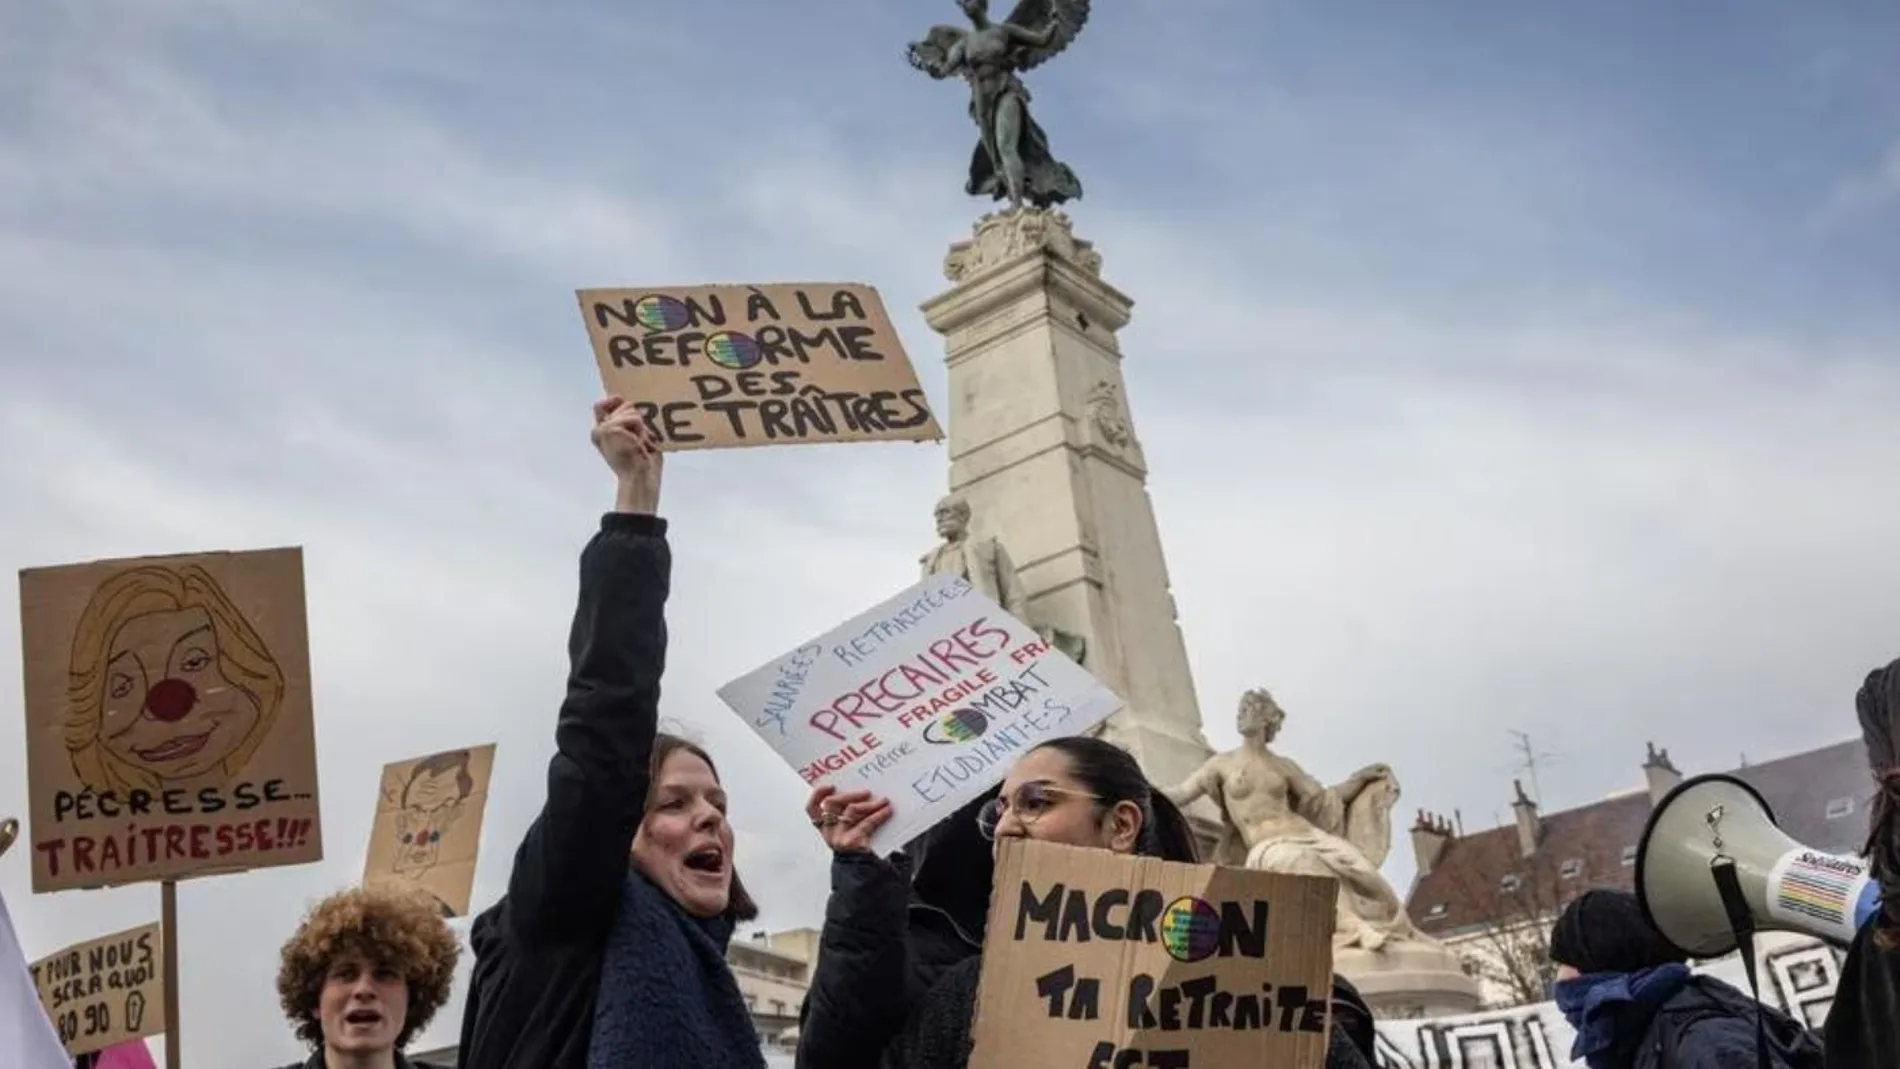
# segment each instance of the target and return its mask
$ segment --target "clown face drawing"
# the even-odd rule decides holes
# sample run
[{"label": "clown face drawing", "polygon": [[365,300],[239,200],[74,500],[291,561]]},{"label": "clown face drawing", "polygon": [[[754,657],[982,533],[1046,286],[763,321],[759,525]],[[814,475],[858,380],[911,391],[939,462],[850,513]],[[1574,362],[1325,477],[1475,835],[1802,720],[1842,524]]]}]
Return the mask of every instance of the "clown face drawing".
[{"label": "clown face drawing", "polygon": [[397,836],[392,871],[412,881],[426,875],[438,864],[442,839],[460,816],[474,786],[470,767],[471,753],[465,749],[434,755],[416,763],[405,777],[393,777],[384,786],[385,799],[397,808]]},{"label": "clown face drawing", "polygon": [[239,775],[276,720],[285,692],[285,675],[253,627],[211,576],[200,568],[147,566],[116,573],[96,588],[75,629],[69,671],[67,709],[63,726],[76,774],[98,791],[224,784]]}]

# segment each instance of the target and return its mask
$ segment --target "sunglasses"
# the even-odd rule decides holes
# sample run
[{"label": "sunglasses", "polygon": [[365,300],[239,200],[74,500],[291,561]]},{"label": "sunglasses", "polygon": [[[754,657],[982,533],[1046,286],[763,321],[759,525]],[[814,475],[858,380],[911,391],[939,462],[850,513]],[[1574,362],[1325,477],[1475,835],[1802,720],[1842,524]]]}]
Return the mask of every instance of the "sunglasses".
[{"label": "sunglasses", "polygon": [[1000,795],[981,806],[976,818],[979,830],[985,839],[993,841],[1004,814],[1013,812],[1019,821],[1026,826],[1031,825],[1067,798],[1082,798],[1099,801],[1098,796],[1039,782],[1031,782],[1022,785],[1008,795]]}]

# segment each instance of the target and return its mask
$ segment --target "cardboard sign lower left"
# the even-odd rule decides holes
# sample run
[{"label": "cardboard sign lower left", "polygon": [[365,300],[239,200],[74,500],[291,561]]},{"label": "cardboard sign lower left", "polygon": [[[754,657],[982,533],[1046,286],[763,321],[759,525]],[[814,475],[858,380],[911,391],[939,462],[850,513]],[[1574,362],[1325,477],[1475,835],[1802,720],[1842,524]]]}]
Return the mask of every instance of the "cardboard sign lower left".
[{"label": "cardboard sign lower left", "polygon": [[41,1000],[68,1053],[77,1056],[166,1032],[161,927],[152,923],[71,946],[32,964],[30,969]]}]

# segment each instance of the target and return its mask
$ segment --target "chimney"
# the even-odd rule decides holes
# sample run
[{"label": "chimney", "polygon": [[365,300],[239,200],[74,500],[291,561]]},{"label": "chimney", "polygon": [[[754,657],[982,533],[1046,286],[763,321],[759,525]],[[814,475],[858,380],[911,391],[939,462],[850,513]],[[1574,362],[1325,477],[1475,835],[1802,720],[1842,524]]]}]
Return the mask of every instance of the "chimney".
[{"label": "chimney", "polygon": [[1523,857],[1529,857],[1534,854],[1538,846],[1541,830],[1536,804],[1525,793],[1520,781],[1514,780],[1515,799],[1513,803],[1513,807],[1516,817],[1520,849]]},{"label": "chimney", "polygon": [[1426,814],[1421,808],[1410,833],[1415,855],[1416,868],[1420,876],[1429,874],[1445,848],[1455,836],[1451,823],[1442,816]]},{"label": "chimney", "polygon": [[1659,751],[1652,742],[1647,744],[1648,754],[1643,766],[1652,805],[1659,804],[1667,793],[1682,781],[1682,773],[1672,764],[1666,749]]}]

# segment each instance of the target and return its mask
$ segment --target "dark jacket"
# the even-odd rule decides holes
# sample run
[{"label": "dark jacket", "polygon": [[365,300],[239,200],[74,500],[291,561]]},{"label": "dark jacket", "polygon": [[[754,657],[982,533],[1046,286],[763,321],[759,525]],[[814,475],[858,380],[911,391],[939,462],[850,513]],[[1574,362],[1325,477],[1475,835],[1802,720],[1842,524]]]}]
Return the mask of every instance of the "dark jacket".
[{"label": "dark jacket", "polygon": [[997,792],[993,788],[909,844],[887,863],[868,854],[837,855],[832,861],[832,887],[816,966],[801,1013],[797,1069],[874,1069],[882,1064],[883,1053],[932,988],[958,962],[980,955],[994,868],[992,847],[977,831],[975,813]]},{"label": "dark jacket", "polygon": [[1884,922],[1877,920],[1863,926],[1850,946],[1824,1027],[1827,1063],[1830,1069],[1883,1069],[1900,1065],[1900,951],[1884,953],[1873,943]]},{"label": "dark jacket", "polygon": [[[965,1062],[994,868],[992,846],[977,833],[974,815],[995,792],[991,790],[886,862],[867,854],[838,855],[832,862],[832,888],[815,972],[806,996],[796,1065],[800,1069],[960,1069]],[[1351,985],[1338,981],[1333,995],[1338,1022],[1327,1069],[1369,1069],[1373,1065],[1371,1015]]]},{"label": "dark jacket", "polygon": [[1770,1066],[1774,1069],[1800,1069],[1822,1065],[1821,1043],[1808,1029],[1779,1011],[1759,1003],[1747,994],[1713,977],[1697,976],[1658,1009],[1631,1061],[1632,1069],[1758,1069],[1756,1007],[1765,1012]]},{"label": "dark jacket", "polygon": [[556,752],[549,765],[547,799],[516,853],[505,897],[475,920],[471,934],[475,963],[463,1015],[459,1069],[586,1069],[602,950],[615,917],[628,865],[629,848],[643,816],[667,640],[663,609],[669,592],[671,560],[664,519],[610,513],[581,555],[579,598],[569,640],[570,675],[555,731]]}]

